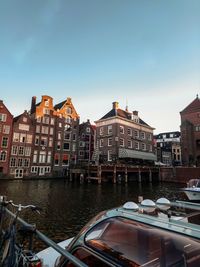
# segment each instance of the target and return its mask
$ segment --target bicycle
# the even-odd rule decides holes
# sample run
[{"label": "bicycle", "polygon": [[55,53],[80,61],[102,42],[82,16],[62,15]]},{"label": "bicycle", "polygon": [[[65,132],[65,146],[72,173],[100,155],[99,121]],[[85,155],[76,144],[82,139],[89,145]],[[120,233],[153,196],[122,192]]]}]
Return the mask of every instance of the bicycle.
[{"label": "bicycle", "polygon": [[[24,224],[22,228],[18,230],[16,226],[18,220],[20,220],[18,216],[21,211],[25,209],[29,209],[39,212],[39,208],[33,205],[28,205],[24,206],[20,204],[14,204],[12,200],[7,201],[1,197],[0,202],[1,207],[0,210],[0,229],[2,232],[2,224],[3,218],[6,212],[12,217],[9,223],[8,229],[5,231],[3,233],[2,241],[0,247],[0,252],[4,246],[0,267],[40,267],[42,266],[41,261],[36,255],[33,251],[32,245],[33,241],[33,236],[35,232],[36,228],[34,225],[28,224]],[[14,214],[5,207],[10,205],[17,210]],[[29,237],[28,245],[28,249],[25,249],[24,242],[27,237]],[[19,244],[17,241],[17,234],[20,234],[23,238]]]}]

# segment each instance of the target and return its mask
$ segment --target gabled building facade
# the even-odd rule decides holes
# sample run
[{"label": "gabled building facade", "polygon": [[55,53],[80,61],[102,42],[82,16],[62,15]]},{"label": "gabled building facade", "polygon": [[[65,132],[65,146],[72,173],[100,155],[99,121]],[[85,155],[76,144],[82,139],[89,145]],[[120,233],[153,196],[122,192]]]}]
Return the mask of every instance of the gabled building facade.
[{"label": "gabled building facade", "polygon": [[118,162],[134,164],[138,165],[141,164],[152,164],[156,159],[153,149],[153,128],[143,121],[138,115],[138,111],[129,112],[128,109],[124,110],[120,109],[118,102],[113,102],[113,106],[111,110],[104,116],[100,120],[96,121],[96,127],[97,147],[95,153],[96,157],[96,161],[100,162]]},{"label": "gabled building facade", "polygon": [[184,109],[180,112],[181,120],[181,139],[182,155],[182,159],[183,165],[196,166],[200,166],[200,100],[197,94],[197,97]]},{"label": "gabled building facade", "polygon": [[7,175],[8,175],[9,169],[10,151],[11,147],[12,131],[13,116],[12,115],[5,105],[1,99],[0,101],[0,176]]},{"label": "gabled building facade", "polygon": [[31,163],[31,176],[40,176],[38,177],[47,176],[52,176],[52,168],[53,160],[52,162],[54,151],[55,129],[56,115],[54,115],[53,98],[47,95],[43,95],[41,100],[42,101],[36,104],[36,97],[32,97],[31,116],[35,129],[35,135],[33,143],[33,147]]},{"label": "gabled building facade", "polygon": [[79,126],[79,116],[76,111],[72,102],[71,98],[66,98],[68,99],[54,106],[56,118],[55,132],[54,153],[53,169],[54,175],[63,176],[69,176],[69,167],[77,163],[77,145]]},{"label": "gabled building facade", "polygon": [[169,132],[161,133],[157,135],[154,136],[155,144],[156,148],[157,160],[158,164],[160,162],[166,165],[171,166],[181,165],[181,148],[180,141],[181,143],[180,133],[179,131],[175,131],[173,132]]},{"label": "gabled building facade", "polygon": [[29,113],[25,110],[24,113],[18,116],[13,119],[13,136],[11,144],[11,152],[9,169],[9,173],[11,177],[18,178],[29,177],[31,173],[30,170],[31,166],[32,152],[35,129],[34,125]]},{"label": "gabled building facade", "polygon": [[90,122],[90,120],[87,120],[87,122],[83,122],[83,123],[79,125],[79,129],[78,146],[78,162],[81,163],[89,163],[91,162],[93,158],[93,154],[95,147],[95,146],[96,126],[92,125]]}]

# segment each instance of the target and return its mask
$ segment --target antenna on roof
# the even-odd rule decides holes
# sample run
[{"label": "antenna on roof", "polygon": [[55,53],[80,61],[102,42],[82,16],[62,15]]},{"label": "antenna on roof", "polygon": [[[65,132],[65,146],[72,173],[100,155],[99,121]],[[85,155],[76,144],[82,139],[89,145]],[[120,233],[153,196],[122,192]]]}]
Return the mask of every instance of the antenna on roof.
[{"label": "antenna on roof", "polygon": [[127,113],[128,111],[128,99],[126,97],[126,108],[125,109]]}]

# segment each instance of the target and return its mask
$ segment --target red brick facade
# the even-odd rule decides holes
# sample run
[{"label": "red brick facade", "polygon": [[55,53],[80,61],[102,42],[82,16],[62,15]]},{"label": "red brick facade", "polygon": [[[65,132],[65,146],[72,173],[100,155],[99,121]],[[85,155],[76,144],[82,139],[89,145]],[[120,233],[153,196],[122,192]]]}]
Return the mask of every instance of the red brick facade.
[{"label": "red brick facade", "polygon": [[12,134],[12,129],[13,117],[7,108],[4,104],[2,100],[0,100],[0,176],[9,174],[8,173],[9,163],[11,144]]},{"label": "red brick facade", "polygon": [[181,139],[182,157],[182,161],[183,165],[188,166],[200,166],[200,101],[198,97],[198,95],[193,101],[193,102],[188,105],[184,110],[180,112],[181,118]]}]

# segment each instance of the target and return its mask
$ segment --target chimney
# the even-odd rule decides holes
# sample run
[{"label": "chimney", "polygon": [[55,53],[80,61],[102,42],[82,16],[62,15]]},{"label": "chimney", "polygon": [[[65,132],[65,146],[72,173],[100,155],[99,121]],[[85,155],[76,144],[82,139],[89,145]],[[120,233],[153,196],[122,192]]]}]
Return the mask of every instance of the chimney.
[{"label": "chimney", "polygon": [[36,109],[36,96],[34,96],[32,97],[31,108],[31,114],[35,113]]},{"label": "chimney", "polygon": [[115,109],[115,110],[119,108],[119,103],[117,102],[113,102],[112,105],[113,105],[113,109]]}]

